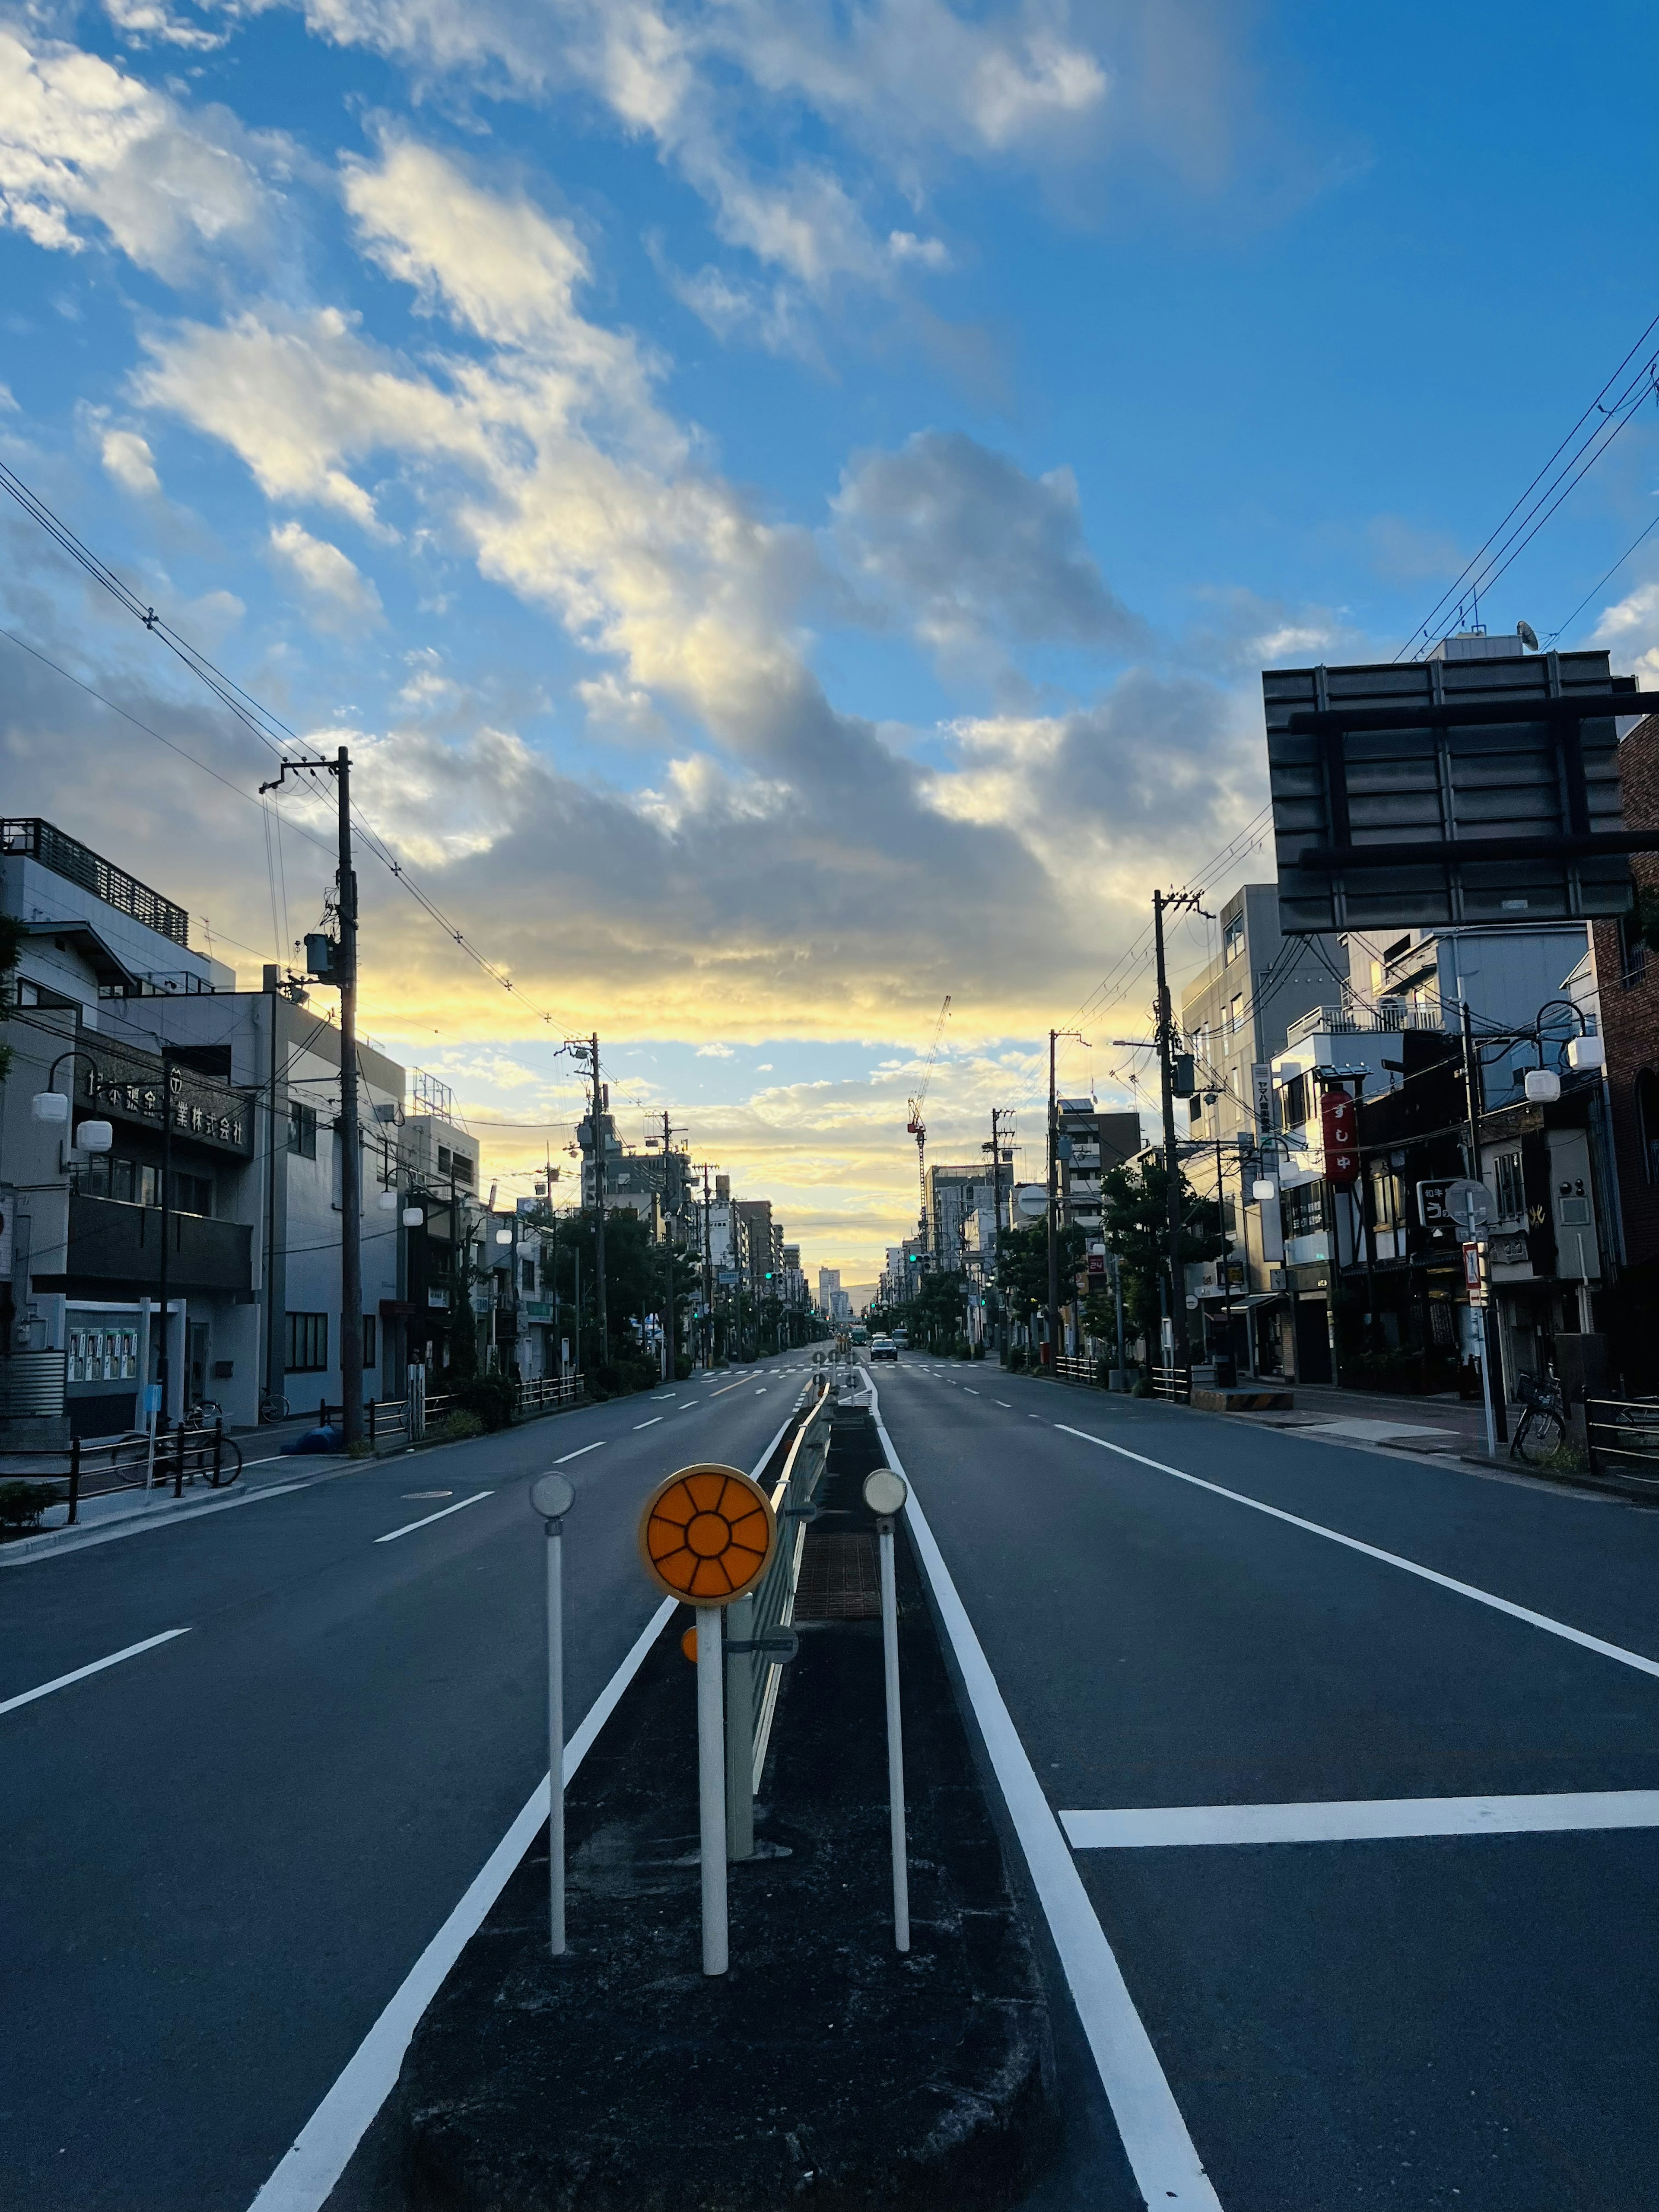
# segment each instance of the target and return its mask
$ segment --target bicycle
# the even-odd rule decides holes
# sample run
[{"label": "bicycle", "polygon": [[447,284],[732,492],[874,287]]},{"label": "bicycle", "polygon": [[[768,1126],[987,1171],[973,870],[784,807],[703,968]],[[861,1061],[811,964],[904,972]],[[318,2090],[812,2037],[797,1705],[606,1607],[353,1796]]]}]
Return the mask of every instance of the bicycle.
[{"label": "bicycle", "polygon": [[184,1415],[184,1426],[193,1431],[204,1430],[223,1419],[223,1407],[216,1401],[205,1399],[187,1407]]},{"label": "bicycle", "polygon": [[280,1394],[267,1394],[260,1398],[258,1409],[259,1422],[268,1424],[290,1418],[290,1407],[287,1398]]},{"label": "bicycle", "polygon": [[1535,1466],[1551,1460],[1566,1439],[1565,1413],[1559,1383],[1553,1374],[1541,1377],[1524,1374],[1517,1378],[1516,1391],[1524,1408],[1510,1445],[1510,1458]]}]

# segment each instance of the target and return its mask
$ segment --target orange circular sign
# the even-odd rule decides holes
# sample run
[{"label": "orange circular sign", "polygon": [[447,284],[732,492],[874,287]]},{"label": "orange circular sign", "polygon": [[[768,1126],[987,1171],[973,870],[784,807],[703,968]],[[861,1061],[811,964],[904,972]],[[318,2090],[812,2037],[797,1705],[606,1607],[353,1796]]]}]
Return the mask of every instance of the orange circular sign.
[{"label": "orange circular sign", "polygon": [[738,1470],[719,1465],[701,1465],[681,1470],[661,1484],[647,1502],[640,1525],[641,1550],[648,1571],[666,1593],[696,1605],[723,1606],[751,1589],[767,1567],[775,1542],[776,1525],[769,1498],[757,1484]]}]

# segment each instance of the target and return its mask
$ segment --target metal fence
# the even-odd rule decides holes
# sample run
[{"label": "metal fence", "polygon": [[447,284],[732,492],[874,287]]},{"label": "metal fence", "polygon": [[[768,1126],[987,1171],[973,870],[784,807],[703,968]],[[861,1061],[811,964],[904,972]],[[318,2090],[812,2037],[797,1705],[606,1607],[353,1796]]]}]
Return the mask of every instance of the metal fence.
[{"label": "metal fence", "polygon": [[1098,1362],[1091,1358],[1061,1354],[1055,1362],[1055,1372],[1060,1380],[1097,1386],[1099,1382]]},{"label": "metal fence", "polygon": [[1190,1397],[1190,1369],[1171,1365],[1155,1365],[1150,1370],[1154,1396],[1172,1402],[1187,1403]]},{"label": "metal fence", "polygon": [[1584,1401],[1586,1449],[1590,1472],[1659,1491],[1659,1401],[1590,1399]]},{"label": "metal fence", "polygon": [[745,1859],[753,1854],[753,1800],[761,1782],[785,1657],[793,1650],[791,1620],[808,1522],[817,1515],[812,1500],[827,1464],[834,1400],[815,1376],[821,1394],[796,1433],[770,1498],[780,1530],[771,1561],[755,1591],[727,1607],[725,1618],[727,1836],[729,1856]]},{"label": "metal fence", "polygon": [[[77,1525],[82,1501],[133,1488],[158,1487],[172,1486],[175,1498],[200,1478],[216,1489],[235,1482],[242,1470],[244,1455],[219,1420],[210,1428],[159,1427],[155,1441],[153,1462],[149,1437],[140,1431],[96,1443],[76,1438],[63,1448],[21,1447],[0,1452],[0,1478],[62,1487],[68,1508],[65,1525]],[[20,1458],[33,1463],[16,1468],[4,1464]]]}]

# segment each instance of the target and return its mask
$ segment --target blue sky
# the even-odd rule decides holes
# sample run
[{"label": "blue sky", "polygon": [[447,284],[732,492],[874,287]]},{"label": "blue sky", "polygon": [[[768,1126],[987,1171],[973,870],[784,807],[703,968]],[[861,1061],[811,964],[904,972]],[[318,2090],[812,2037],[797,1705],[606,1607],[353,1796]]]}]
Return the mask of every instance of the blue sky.
[{"label": "blue sky", "polygon": [[[0,13],[0,453],[137,591],[308,739],[351,743],[366,809],[392,854],[515,982],[503,993],[374,865],[364,868],[370,1028],[454,1084],[505,1178],[570,1115],[564,1027],[602,1030],[627,1121],[667,1105],[743,1187],[773,1194],[805,1254],[866,1280],[913,1210],[903,1109],[945,991],[954,1001],[929,1117],[941,1155],[977,1145],[990,1104],[1035,1105],[1044,1030],[1087,1002],[1142,927],[1152,884],[1264,873],[1260,850],[1206,869],[1262,805],[1260,667],[1393,654],[1656,313],[1653,11],[1206,5],[718,0],[313,0],[307,8],[118,0]],[[317,920],[328,872],[303,800],[288,803],[268,867],[259,748],[18,514],[0,514],[4,627],[58,669],[0,638],[8,811],[43,812],[188,904],[248,975]],[[1654,514],[1659,405],[1649,405],[1494,591],[1485,618],[1598,643],[1659,682],[1659,532],[1569,625],[1567,617]],[[1150,985],[1130,961],[1065,1079],[1124,1097],[1105,1036],[1138,1034]],[[76,689],[71,674],[217,771],[221,783]]]}]

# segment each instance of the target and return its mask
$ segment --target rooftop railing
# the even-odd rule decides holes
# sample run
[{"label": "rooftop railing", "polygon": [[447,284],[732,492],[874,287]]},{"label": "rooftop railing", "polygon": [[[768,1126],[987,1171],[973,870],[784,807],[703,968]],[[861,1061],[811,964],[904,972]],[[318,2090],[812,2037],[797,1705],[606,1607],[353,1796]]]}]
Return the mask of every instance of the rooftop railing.
[{"label": "rooftop railing", "polygon": [[0,818],[0,848],[9,854],[25,854],[57,874],[89,891],[107,904],[180,946],[188,946],[188,912],[39,817]]},{"label": "rooftop railing", "polygon": [[1374,1005],[1357,1002],[1339,1006],[1320,1006],[1311,1008],[1288,1024],[1287,1049],[1312,1036],[1324,1034],[1398,1033],[1408,1030],[1441,1031],[1447,1026],[1439,1002],[1419,1006],[1402,1000],[1384,1000]]}]

